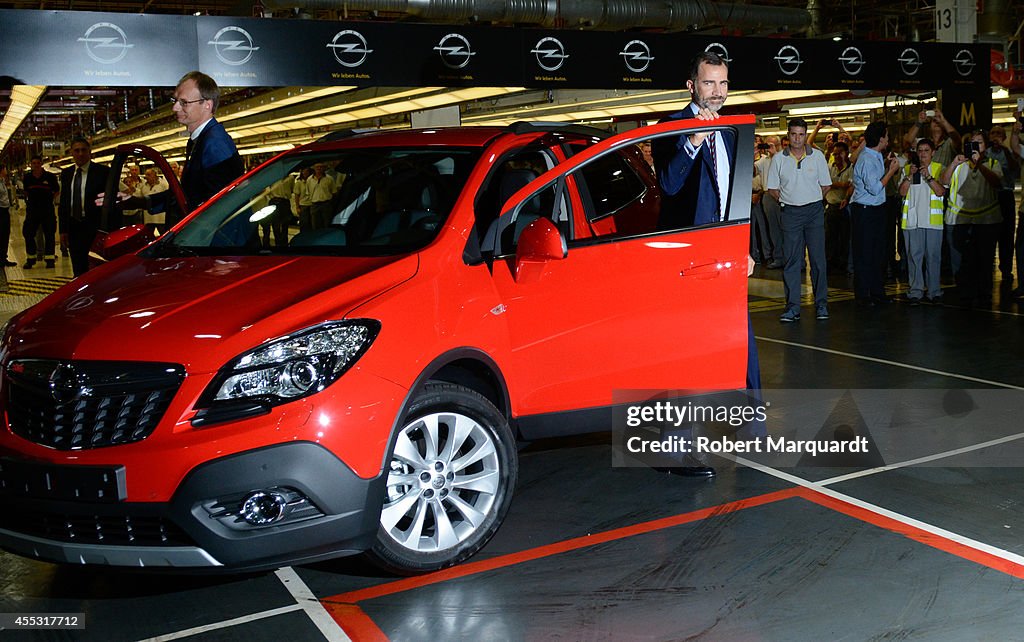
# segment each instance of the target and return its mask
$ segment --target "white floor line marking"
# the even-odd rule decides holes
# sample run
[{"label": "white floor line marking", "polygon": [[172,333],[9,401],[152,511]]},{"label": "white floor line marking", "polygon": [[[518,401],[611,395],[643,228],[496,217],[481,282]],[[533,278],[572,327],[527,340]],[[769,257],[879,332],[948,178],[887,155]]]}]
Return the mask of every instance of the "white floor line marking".
[{"label": "white floor line marking", "polygon": [[305,583],[301,579],[291,566],[278,569],[275,573],[289,592],[296,600],[327,640],[334,642],[352,642],[350,638],[328,612]]},{"label": "white floor line marking", "polygon": [[254,621],[301,610],[303,605],[296,604],[280,608],[219,622],[141,640],[140,642],[162,642],[185,638],[207,632],[244,624]]},{"label": "white floor line marking", "polygon": [[1024,433],[1016,434],[956,449],[901,462],[838,476],[817,482],[819,485],[825,486],[865,476],[906,467],[950,457],[1017,440],[1024,438]]},{"label": "white floor line marking", "polygon": [[873,357],[840,351],[806,344],[759,336],[755,336],[756,340],[792,346],[862,360],[933,374],[946,377],[959,379],[1007,389],[1024,390],[1024,387],[997,381],[988,380],[919,366]]},{"label": "white floor line marking", "polygon": [[1024,557],[965,536],[909,517],[867,502],[823,486],[819,483],[808,481],[796,476],[741,457],[735,457],[736,462],[767,474],[822,494],[837,500],[853,505],[873,513],[893,520],[978,551],[1024,566]]}]

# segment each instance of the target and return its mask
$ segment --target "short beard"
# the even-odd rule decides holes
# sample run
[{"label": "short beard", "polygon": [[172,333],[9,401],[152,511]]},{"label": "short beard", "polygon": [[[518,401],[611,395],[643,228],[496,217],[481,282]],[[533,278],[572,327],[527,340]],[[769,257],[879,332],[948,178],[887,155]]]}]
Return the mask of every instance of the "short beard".
[{"label": "short beard", "polygon": [[702,99],[697,101],[698,107],[714,112],[718,112],[724,105],[724,100],[715,104],[707,99]]}]

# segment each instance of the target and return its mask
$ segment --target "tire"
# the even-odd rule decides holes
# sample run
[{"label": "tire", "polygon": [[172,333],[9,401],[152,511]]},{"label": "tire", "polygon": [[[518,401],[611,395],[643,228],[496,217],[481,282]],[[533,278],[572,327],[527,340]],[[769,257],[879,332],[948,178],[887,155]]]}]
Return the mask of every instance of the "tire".
[{"label": "tire", "polygon": [[429,382],[411,404],[394,439],[391,458],[386,467],[387,483],[375,544],[367,554],[373,563],[393,573],[410,575],[433,571],[457,564],[471,557],[487,543],[500,526],[509,508],[518,473],[515,442],[506,418],[486,399],[475,391],[455,384]]}]

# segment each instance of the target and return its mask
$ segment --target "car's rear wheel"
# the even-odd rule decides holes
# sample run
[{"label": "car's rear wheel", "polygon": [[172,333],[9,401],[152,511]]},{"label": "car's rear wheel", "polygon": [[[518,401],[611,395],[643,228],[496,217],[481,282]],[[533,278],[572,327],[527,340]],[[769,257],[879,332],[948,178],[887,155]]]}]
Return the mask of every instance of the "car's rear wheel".
[{"label": "car's rear wheel", "polygon": [[375,545],[370,552],[371,560],[389,570],[403,574],[427,572],[457,564],[475,554],[496,532],[508,509],[517,477],[517,463],[514,440],[506,418],[485,398],[471,389],[453,384],[430,382],[412,403],[395,438],[392,457],[387,467],[386,494]]}]

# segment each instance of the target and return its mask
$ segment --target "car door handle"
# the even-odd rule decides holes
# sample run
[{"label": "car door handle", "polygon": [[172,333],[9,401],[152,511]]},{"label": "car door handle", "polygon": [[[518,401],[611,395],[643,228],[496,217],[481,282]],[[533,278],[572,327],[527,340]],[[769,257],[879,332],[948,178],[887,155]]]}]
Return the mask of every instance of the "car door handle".
[{"label": "car door handle", "polygon": [[725,270],[731,269],[736,265],[736,261],[716,261],[704,264],[694,265],[680,271],[679,275],[682,277],[692,277],[708,279],[712,278],[716,278]]}]

